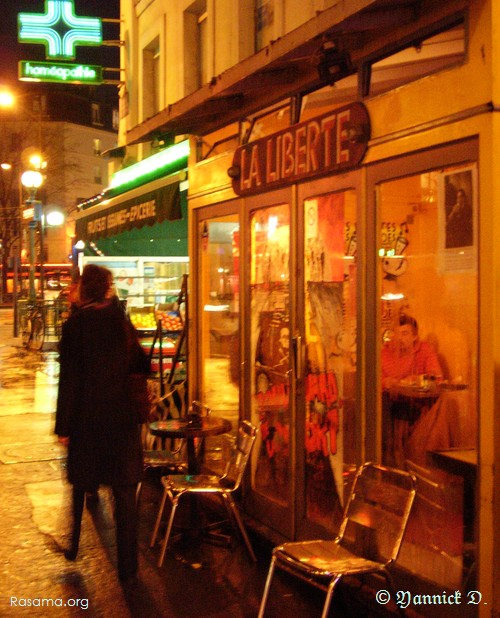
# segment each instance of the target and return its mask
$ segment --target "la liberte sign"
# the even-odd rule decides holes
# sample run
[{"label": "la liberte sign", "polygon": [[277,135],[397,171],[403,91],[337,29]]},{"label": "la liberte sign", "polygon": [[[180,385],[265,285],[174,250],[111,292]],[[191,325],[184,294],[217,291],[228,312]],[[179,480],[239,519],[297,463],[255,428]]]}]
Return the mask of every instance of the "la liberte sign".
[{"label": "la liberte sign", "polygon": [[239,195],[251,195],[315,177],[338,172],[355,167],[361,163],[367,150],[370,131],[369,113],[362,103],[357,102],[340,108],[310,120],[294,125],[289,128],[249,143],[238,148],[235,153],[230,171],[234,192]]}]

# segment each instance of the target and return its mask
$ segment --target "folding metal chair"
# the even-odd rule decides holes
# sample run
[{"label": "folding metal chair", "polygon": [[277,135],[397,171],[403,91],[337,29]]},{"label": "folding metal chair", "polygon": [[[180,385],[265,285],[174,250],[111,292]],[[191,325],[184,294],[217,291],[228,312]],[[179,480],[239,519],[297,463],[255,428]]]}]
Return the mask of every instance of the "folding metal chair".
[{"label": "folding metal chair", "polygon": [[[153,436],[149,431],[147,423],[142,427],[143,457],[144,471],[153,468],[160,468],[174,472],[183,472],[187,470],[187,464],[186,445],[184,440],[177,440],[166,447],[157,436]],[[165,394],[152,400],[152,409],[150,422],[154,420],[163,420],[167,418],[182,418],[186,416],[186,385],[184,381],[172,386],[170,390]],[[143,483],[139,483],[137,491],[137,501],[139,501]]]},{"label": "folding metal chair", "polygon": [[279,568],[325,591],[326,597],[321,618],[327,617],[335,587],[344,576],[379,573],[385,577],[389,588],[394,589],[388,566],[397,559],[415,494],[415,477],[406,472],[367,462],[357,470],[338,535],[334,540],[317,540],[286,543],[274,548],[258,616],[263,617],[275,569]]},{"label": "folding metal chair", "polygon": [[237,436],[233,446],[224,472],[221,476],[213,475],[170,475],[162,478],[164,490],[151,540],[150,547],[154,546],[159,528],[163,515],[167,498],[171,501],[172,507],[161,549],[158,565],[162,567],[176,512],[181,496],[192,494],[216,494],[220,495],[228,513],[231,522],[235,522],[242,536],[252,561],[256,561],[255,555],[232,495],[240,486],[256,436],[257,428],[248,421],[242,421],[239,425]]}]

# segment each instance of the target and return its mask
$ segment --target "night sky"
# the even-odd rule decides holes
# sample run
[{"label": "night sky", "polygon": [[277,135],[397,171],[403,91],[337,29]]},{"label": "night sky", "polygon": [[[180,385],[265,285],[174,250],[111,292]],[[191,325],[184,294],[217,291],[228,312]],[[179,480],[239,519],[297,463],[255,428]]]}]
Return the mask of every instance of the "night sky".
[{"label": "night sky", "polygon": [[[45,60],[45,47],[41,45],[18,44],[17,39],[17,14],[22,12],[45,13],[45,0],[2,0],[0,7],[0,85],[17,83],[17,64],[20,59],[27,60]],[[100,46],[96,48],[81,46],[77,48],[77,57],[73,62],[101,65],[105,67],[119,67],[119,51],[117,47]],[[73,0],[76,16],[119,18],[119,12],[120,0]],[[103,39],[108,40],[117,40],[119,36],[119,24],[103,24]]]}]

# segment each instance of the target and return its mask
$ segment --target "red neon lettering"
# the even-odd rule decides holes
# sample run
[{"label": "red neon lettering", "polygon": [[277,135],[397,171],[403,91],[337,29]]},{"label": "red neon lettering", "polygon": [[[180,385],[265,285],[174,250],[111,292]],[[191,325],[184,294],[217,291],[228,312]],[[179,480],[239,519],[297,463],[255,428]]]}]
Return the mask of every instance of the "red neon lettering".
[{"label": "red neon lettering", "polygon": [[302,126],[296,130],[295,135],[295,174],[305,173],[307,168],[307,152],[306,131],[306,127]]},{"label": "red neon lettering", "polygon": [[337,163],[345,162],[349,162],[349,149],[347,148],[342,149],[342,145],[348,143],[347,135],[346,135],[344,130],[344,126],[350,119],[350,110],[346,110],[338,115],[337,130]]},{"label": "red neon lettering", "polygon": [[293,135],[289,132],[283,133],[282,148],[282,179],[293,175],[294,169],[293,144]]},{"label": "red neon lettering", "polygon": [[336,123],[336,115],[331,115],[321,121],[321,127],[324,137],[324,150],[323,154],[324,156],[323,165],[329,166],[331,163],[335,163],[334,157],[335,155],[335,133],[334,131]]},{"label": "red neon lettering", "polygon": [[320,128],[318,122],[312,122],[308,124],[307,131],[307,141],[306,145],[307,155],[307,160],[306,171],[309,172],[318,170],[319,166],[318,157],[319,153],[320,133]]}]

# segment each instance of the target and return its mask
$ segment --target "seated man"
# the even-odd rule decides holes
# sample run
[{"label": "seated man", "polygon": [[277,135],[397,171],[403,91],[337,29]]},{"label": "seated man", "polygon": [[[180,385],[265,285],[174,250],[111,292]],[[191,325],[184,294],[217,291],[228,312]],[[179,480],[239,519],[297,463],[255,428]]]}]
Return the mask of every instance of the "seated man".
[{"label": "seated man", "polygon": [[404,459],[405,446],[409,431],[420,415],[423,406],[429,403],[425,400],[392,399],[387,393],[391,387],[400,384],[416,382],[419,376],[427,375],[436,379],[442,379],[443,373],[436,352],[429,343],[420,340],[418,336],[418,325],[414,318],[405,314],[400,314],[394,338],[383,347],[381,356],[382,374],[382,386],[385,392],[384,397],[384,412],[389,408],[392,425],[392,446],[390,438],[387,445],[387,456],[394,461],[385,462],[400,465]]}]

